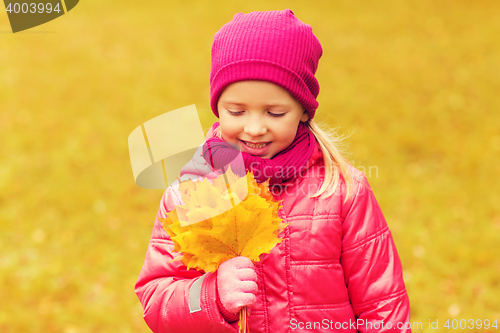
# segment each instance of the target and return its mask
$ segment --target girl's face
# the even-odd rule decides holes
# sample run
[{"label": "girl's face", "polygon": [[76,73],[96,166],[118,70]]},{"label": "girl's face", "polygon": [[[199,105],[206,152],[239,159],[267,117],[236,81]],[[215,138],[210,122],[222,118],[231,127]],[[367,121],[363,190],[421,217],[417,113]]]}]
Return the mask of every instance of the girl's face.
[{"label": "girl's face", "polygon": [[266,81],[240,81],[228,85],[221,95],[218,101],[218,108],[221,134],[224,140],[237,146],[243,151],[259,157],[269,159],[288,147],[295,138],[299,123],[307,121],[309,117],[302,105],[286,90],[280,86]]}]

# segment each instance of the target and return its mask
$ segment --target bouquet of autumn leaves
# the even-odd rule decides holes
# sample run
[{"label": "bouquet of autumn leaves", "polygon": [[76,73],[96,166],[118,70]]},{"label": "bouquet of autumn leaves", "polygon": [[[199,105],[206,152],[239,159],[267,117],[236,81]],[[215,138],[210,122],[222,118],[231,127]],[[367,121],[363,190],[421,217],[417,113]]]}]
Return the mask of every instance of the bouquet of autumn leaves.
[{"label": "bouquet of autumn leaves", "polygon": [[[277,236],[288,224],[283,223],[277,212],[281,207],[269,191],[268,182],[257,183],[251,171],[242,177],[235,176],[229,166],[227,171],[212,180],[212,185],[206,177],[203,181],[186,180],[180,183],[179,189],[183,203],[167,214],[167,218],[160,219],[165,230],[169,235],[174,244],[174,251],[183,253],[172,260],[180,260],[188,268],[193,268],[207,272],[215,272],[221,264],[225,261],[238,256],[244,256],[257,263],[261,254],[270,252],[274,246],[283,240]],[[248,332],[247,311],[246,307],[240,311],[240,332]]]}]

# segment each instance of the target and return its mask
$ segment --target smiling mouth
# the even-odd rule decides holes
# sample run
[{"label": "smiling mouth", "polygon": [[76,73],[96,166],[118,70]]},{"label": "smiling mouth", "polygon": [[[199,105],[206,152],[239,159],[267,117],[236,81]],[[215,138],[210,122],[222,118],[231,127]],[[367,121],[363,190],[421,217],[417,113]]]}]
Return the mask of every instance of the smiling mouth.
[{"label": "smiling mouth", "polygon": [[255,144],[245,141],[241,140],[244,144],[251,148],[262,148],[268,145],[269,143],[270,145],[270,142],[266,143]]}]

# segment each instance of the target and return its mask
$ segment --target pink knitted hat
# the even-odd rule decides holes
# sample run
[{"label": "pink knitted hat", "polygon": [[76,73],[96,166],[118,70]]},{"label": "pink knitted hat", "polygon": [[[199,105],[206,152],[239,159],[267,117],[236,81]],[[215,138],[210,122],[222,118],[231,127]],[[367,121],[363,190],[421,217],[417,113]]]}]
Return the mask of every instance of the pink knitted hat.
[{"label": "pink knitted hat", "polygon": [[312,27],[299,20],[289,8],[281,11],[255,11],[247,14],[238,13],[215,34],[211,52],[212,59],[210,80],[211,88],[211,108],[215,115],[219,118],[217,106],[218,99],[226,87],[233,82],[248,80],[260,80],[272,82],[284,88],[301,103],[312,119],[318,106],[317,98],[319,91],[319,85],[315,75],[320,57],[323,51],[320,43],[312,31]]}]

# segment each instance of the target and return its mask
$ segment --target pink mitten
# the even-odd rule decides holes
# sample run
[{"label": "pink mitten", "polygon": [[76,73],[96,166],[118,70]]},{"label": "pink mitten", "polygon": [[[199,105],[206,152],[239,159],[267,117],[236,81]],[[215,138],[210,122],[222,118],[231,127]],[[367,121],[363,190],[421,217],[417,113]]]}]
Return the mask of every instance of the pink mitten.
[{"label": "pink mitten", "polygon": [[237,314],[242,307],[251,305],[255,302],[258,289],[257,282],[257,275],[255,271],[255,266],[250,259],[240,256],[228,260],[221,264],[217,271],[217,287],[220,300],[225,309],[232,313]]}]

